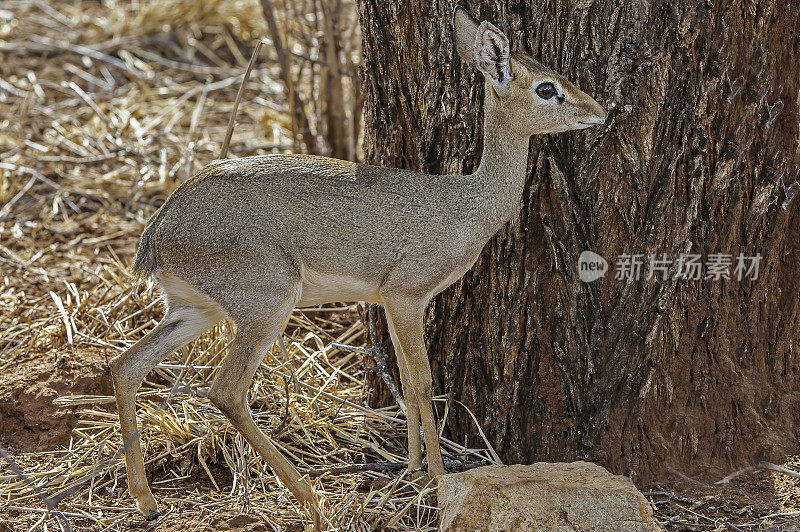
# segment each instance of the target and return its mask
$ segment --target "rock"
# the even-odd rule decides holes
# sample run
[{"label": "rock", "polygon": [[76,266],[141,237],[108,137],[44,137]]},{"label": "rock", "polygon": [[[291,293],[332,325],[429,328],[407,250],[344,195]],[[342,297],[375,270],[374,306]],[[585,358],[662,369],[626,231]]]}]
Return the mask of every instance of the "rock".
[{"label": "rock", "polygon": [[492,466],[481,467],[465,472],[445,475],[439,478],[438,501],[440,508],[440,530],[444,532],[505,531],[598,531],[651,532],[661,530],[654,521],[650,505],[627,477],[614,475],[598,465],[581,461],[572,463],[538,463],[530,465]]}]

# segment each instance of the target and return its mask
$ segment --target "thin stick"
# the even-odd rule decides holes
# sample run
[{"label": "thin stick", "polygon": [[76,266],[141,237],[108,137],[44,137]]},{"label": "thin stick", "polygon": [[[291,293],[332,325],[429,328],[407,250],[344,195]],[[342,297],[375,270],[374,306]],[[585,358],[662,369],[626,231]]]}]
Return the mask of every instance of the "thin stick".
[{"label": "thin stick", "polygon": [[[291,122],[292,144],[295,151],[299,151],[299,145],[297,137],[299,124],[298,123],[300,117],[298,111],[302,111],[302,107],[296,106],[296,96],[287,54],[284,47],[282,36],[278,27],[271,0],[261,0],[262,11],[268,26],[272,42],[280,67],[280,73],[285,85]],[[313,152],[312,144],[307,145],[308,150]],[[304,139],[308,143],[310,139]]]},{"label": "thin stick", "polygon": [[[316,478],[327,474],[336,475],[349,474],[359,472],[389,472],[400,471],[408,467],[408,461],[402,461],[400,462],[380,462],[346,465],[312,470],[307,473],[309,477]],[[474,462],[458,461],[444,457],[445,465],[448,470],[452,471],[459,472],[495,464],[489,460],[483,460]]]},{"label": "thin stick", "polygon": [[728,483],[728,482],[745,473],[765,469],[776,471],[783,474],[797,478],[800,478],[800,473],[769,462],[762,462],[756,465],[744,468],[730,474],[721,480],[714,483],[717,485],[723,485]]},{"label": "thin stick", "polygon": [[36,496],[45,504],[47,512],[54,514],[62,531],[72,532],[71,524],[64,514],[57,509],[58,502],[56,502],[44,492],[29,478],[2,445],[0,445],[0,455],[9,465],[13,473],[24,482],[29,485]]},{"label": "thin stick", "polygon": [[34,174],[30,179],[15,196],[10,199],[0,210],[0,219],[2,219],[8,214],[15,203],[27,193],[36,181],[38,179]]},{"label": "thin stick", "polygon": [[335,342],[331,343],[332,347],[342,350],[362,352],[371,356],[376,363],[376,367],[365,367],[364,369],[368,371],[373,371],[380,375],[389,390],[403,413],[407,415],[407,406],[403,395],[394,380],[389,370],[386,357],[379,347],[379,341],[376,329],[376,313],[375,304],[370,304],[368,308],[369,334],[371,347],[367,348],[349,346]]},{"label": "thin stick", "polygon": [[404,461],[400,462],[381,462],[349,465],[312,470],[307,473],[310,478],[316,478],[327,474],[338,475],[360,472],[387,472],[400,471],[408,467],[408,462]]},{"label": "thin stick", "polygon": [[227,156],[228,146],[232,136],[239,104],[243,95],[244,89],[256,61],[257,57],[264,42],[263,39],[257,42],[249,63],[245,72],[233,106],[227,129],[226,135],[221,148],[219,156],[219,159],[225,159]]}]

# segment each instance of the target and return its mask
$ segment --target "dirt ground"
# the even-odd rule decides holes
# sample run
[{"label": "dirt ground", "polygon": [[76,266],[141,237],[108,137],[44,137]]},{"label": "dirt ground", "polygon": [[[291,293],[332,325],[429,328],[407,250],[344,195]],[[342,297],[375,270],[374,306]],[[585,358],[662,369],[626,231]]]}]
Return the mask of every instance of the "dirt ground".
[{"label": "dirt ground", "polygon": [[78,424],[78,416],[74,409],[56,407],[53,400],[65,395],[113,395],[113,389],[107,367],[109,350],[79,349],[68,349],[56,356],[47,355],[20,362],[14,366],[13,371],[0,375],[0,441],[9,448],[28,453],[33,453],[41,449],[54,449],[68,444],[72,431]]}]

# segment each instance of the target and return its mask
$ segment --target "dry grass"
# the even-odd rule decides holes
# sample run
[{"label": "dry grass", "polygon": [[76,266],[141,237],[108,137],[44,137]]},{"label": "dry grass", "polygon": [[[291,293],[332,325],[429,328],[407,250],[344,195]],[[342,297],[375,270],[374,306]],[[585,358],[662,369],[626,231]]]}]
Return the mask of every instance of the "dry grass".
[{"label": "dry grass", "polygon": [[[66,349],[103,349],[107,358],[131,345],[159,321],[162,310],[152,286],[134,283],[127,270],[144,222],[173,189],[216,156],[252,44],[266,33],[258,2],[245,0],[104,2],[38,2],[10,0],[0,7],[0,298],[0,372],[12,372],[22,361],[58,359]],[[224,322],[159,365],[140,391],[139,404],[152,484],[166,514],[156,526],[161,530],[216,530],[241,511],[259,519],[264,531],[310,525],[310,517],[203,395],[232,335]],[[397,407],[379,410],[368,408],[362,354],[333,348],[330,343],[365,344],[364,329],[353,307],[294,312],[284,335],[289,360],[277,346],[268,354],[255,379],[250,400],[258,422],[303,471],[314,472],[344,464],[404,459],[404,417]],[[36,487],[51,496],[76,488],[57,506],[76,530],[114,530],[151,526],[141,522],[126,492],[117,421],[110,396],[63,396],[57,404],[80,408],[80,422],[67,448],[13,455]],[[314,483],[325,499],[330,529],[432,529],[436,522],[431,488],[408,482],[404,473],[363,473],[314,476]],[[287,150],[294,144],[283,89],[274,59],[265,54],[246,86],[231,150],[234,155]],[[0,518],[16,530],[58,529],[59,525],[29,485],[5,466],[0,467]],[[468,451],[453,443],[446,448],[456,458]]]}]

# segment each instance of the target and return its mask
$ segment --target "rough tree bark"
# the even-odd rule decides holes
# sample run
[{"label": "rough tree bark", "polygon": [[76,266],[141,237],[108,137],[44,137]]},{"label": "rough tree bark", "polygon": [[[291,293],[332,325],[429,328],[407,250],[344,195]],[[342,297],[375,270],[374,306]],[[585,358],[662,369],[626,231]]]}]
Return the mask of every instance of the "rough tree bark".
[{"label": "rough tree bark", "polygon": [[[800,52],[800,8],[790,1],[741,1],[481,0],[463,4],[475,17],[490,20],[509,34],[513,45],[568,76],[611,111],[607,127],[531,139],[528,182],[518,216],[488,244],[472,272],[435,299],[428,311],[427,330],[436,391],[463,402],[475,415],[496,450],[506,462],[591,459],[642,484],[674,471],[713,479],[732,468],[796,451],[800,428],[800,272],[800,211],[798,199]],[[438,173],[472,172],[481,157],[482,80],[478,71],[455,56],[450,19],[454,3],[444,0],[395,2],[360,0],[365,104],[365,153],[368,162]],[[624,253],[663,254],[676,260],[680,253],[733,254],[732,280],[655,280],[615,281],[615,258]],[[481,444],[467,410],[452,401],[446,431],[453,440]],[[603,279],[587,285],[578,278],[577,259],[583,250],[593,250],[609,260],[610,271]],[[738,253],[763,256],[757,281],[737,281],[733,271]]]}]

